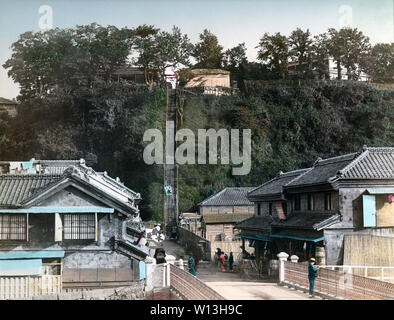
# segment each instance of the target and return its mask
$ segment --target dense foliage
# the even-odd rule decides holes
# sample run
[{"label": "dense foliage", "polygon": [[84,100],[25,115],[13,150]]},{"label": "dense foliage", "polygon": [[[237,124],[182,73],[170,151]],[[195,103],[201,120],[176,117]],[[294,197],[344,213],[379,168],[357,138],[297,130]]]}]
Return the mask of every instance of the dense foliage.
[{"label": "dense foliage", "polygon": [[311,166],[318,156],[322,158],[360,151],[363,145],[374,146],[394,146],[394,90],[377,90],[364,83],[356,82],[332,82],[316,82],[297,86],[283,85],[271,85],[250,90],[241,96],[214,96],[196,97],[189,100],[185,107],[184,126],[193,130],[200,128],[252,128],[252,168],[250,174],[245,176],[231,176],[231,165],[185,165],[180,167],[179,181],[180,185],[180,211],[195,209],[195,205],[202,200],[225,187],[234,186],[257,186],[281,172]]},{"label": "dense foliage", "polygon": [[[367,39],[355,31],[331,32],[334,36],[321,35],[312,41],[308,32],[297,29],[288,39],[279,34],[272,36],[265,34],[260,42],[260,57],[266,63],[248,62],[245,53],[245,45],[241,44],[224,52],[215,35],[205,30],[193,51],[189,39],[176,28],[168,33],[146,25],[131,30],[92,25],[70,29],[56,29],[41,33],[24,33],[13,45],[13,54],[4,66],[9,70],[9,74],[21,87],[17,117],[11,119],[5,114],[0,114],[0,160],[31,159],[70,159],[83,158],[97,170],[106,171],[112,176],[119,176],[126,185],[142,194],[141,212],[144,219],[160,219],[163,208],[163,168],[159,165],[146,166],[142,158],[145,145],[142,138],[146,129],[153,128],[163,129],[166,96],[161,86],[153,86],[149,77],[150,71],[158,69],[161,73],[167,65],[188,64],[189,55],[194,55],[200,67],[221,66],[231,71],[232,77],[242,85],[248,79],[271,80],[259,87],[259,81],[242,87],[240,95],[190,97],[185,101],[182,128],[199,129],[243,128],[252,130],[252,169],[248,176],[231,176],[231,165],[184,165],[179,168],[179,203],[181,212],[195,210],[197,203],[218,190],[230,186],[256,186],[283,171],[310,166],[318,156],[322,158],[359,150],[365,144],[372,146],[394,146],[394,90],[377,90],[368,84],[349,81],[311,81],[290,85],[282,80],[273,85],[272,79],[281,79],[287,75],[286,55],[307,63],[311,61],[309,54],[311,46],[317,57],[325,57],[335,36],[346,45],[351,37],[359,38],[364,44],[347,57],[338,52],[338,59],[353,69],[351,57],[357,57],[357,63],[366,61],[372,75],[383,82],[392,81],[392,45],[378,45],[373,48],[375,57],[365,55]],[[114,79],[112,75],[115,69],[129,62],[129,53],[136,53],[135,61],[145,72],[147,86],[123,80]],[[309,78],[308,68],[301,66],[299,72]],[[278,46],[280,53],[269,52]],[[379,63],[373,62],[379,57]]]}]

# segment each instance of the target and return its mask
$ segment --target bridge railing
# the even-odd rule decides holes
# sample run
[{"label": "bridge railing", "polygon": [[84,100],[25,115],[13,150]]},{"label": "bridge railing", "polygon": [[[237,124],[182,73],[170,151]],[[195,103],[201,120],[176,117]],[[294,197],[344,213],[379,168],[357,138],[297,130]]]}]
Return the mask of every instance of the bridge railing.
[{"label": "bridge railing", "polygon": [[207,285],[202,281],[188,272],[174,265],[170,264],[170,284],[171,288],[175,290],[183,299],[188,300],[225,300],[225,298],[223,297],[214,290]]},{"label": "bridge railing", "polygon": [[[355,300],[390,300],[394,299],[394,284],[353,274],[322,267],[318,272],[318,276],[315,280],[315,292],[334,297]],[[283,268],[282,275],[282,283],[294,285],[306,288],[309,288],[308,273],[308,263],[299,263],[286,261],[282,261],[281,268]]]},{"label": "bridge railing", "polygon": [[323,267],[332,270],[336,270],[342,272],[361,276],[378,280],[383,281],[394,283],[394,266],[365,266],[343,265],[325,265],[321,267]]}]

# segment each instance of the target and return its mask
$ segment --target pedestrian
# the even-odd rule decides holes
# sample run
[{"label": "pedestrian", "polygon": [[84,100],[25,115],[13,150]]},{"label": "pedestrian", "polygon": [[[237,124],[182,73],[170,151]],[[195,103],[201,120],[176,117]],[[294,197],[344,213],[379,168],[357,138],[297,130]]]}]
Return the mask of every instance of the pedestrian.
[{"label": "pedestrian", "polygon": [[194,260],[193,256],[190,256],[188,260],[188,263],[189,273],[193,275],[194,276],[196,276],[195,264],[195,260]]},{"label": "pedestrian", "polygon": [[318,275],[318,272],[319,266],[315,266],[316,262],[317,261],[313,258],[310,258],[310,262],[308,268],[309,289],[309,297],[311,298],[313,297],[314,283],[315,279]]},{"label": "pedestrian", "polygon": [[216,264],[219,268],[220,264],[220,260],[221,250],[220,248],[217,248],[217,250],[215,254],[215,266]]},{"label": "pedestrian", "polygon": [[225,255],[223,251],[222,250],[220,257],[221,267],[221,271],[224,272],[225,270]]},{"label": "pedestrian", "polygon": [[230,252],[229,261],[229,268],[232,272],[233,268],[233,264],[234,260],[233,256],[233,252]]}]

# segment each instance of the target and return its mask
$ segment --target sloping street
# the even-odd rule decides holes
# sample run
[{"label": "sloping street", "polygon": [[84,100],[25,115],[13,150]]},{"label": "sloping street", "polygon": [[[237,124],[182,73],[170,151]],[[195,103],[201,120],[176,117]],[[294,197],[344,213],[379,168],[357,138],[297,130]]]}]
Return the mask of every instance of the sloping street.
[{"label": "sloping street", "polygon": [[261,280],[241,279],[238,273],[222,272],[209,263],[203,263],[198,265],[197,273],[197,277],[204,281],[205,283],[227,299],[232,300],[320,300],[320,298],[309,298],[307,294],[300,291],[281,286],[271,280]]},{"label": "sloping street", "polygon": [[[283,286],[279,286],[276,282],[271,279],[256,280],[250,279],[242,279],[238,273],[226,271],[227,272],[222,272],[211,263],[202,261],[197,265],[197,277],[203,281],[214,290],[227,299],[232,300],[321,300],[319,297],[311,298],[304,292],[288,288]],[[163,244],[167,254],[173,255],[178,259],[180,254],[184,254],[184,249],[175,242],[166,239]]]}]

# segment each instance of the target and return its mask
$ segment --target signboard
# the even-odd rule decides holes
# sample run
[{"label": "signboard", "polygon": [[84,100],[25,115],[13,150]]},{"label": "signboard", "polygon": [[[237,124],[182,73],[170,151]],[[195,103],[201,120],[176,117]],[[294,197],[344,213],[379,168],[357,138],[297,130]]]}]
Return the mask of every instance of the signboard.
[{"label": "signboard", "polygon": [[281,220],[286,220],[285,212],[284,212],[282,204],[275,204],[274,206],[278,217],[280,221]]}]

